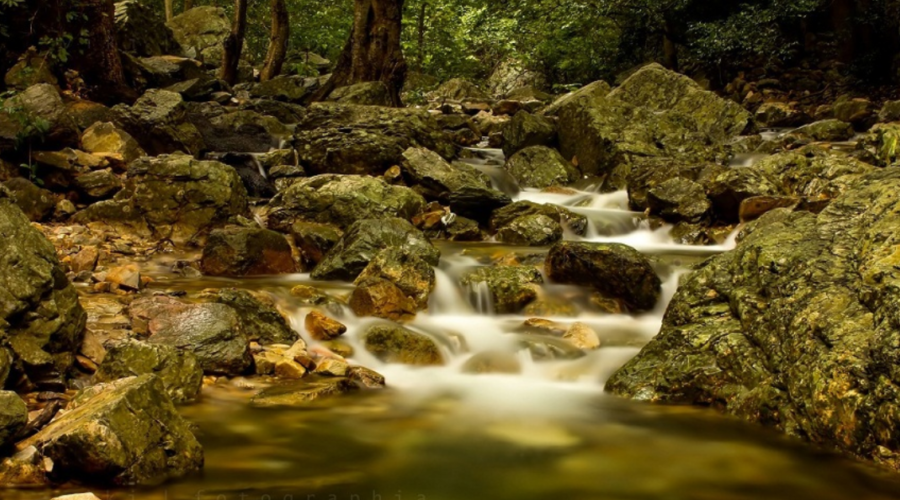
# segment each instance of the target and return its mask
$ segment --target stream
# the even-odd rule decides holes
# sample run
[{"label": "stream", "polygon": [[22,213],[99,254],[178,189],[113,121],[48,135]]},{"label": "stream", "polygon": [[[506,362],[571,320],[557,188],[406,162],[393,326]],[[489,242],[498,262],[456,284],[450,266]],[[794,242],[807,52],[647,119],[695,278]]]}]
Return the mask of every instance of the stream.
[{"label": "stream", "polygon": [[[253,408],[248,401],[264,384],[256,379],[223,379],[205,388],[200,402],[180,408],[206,450],[204,472],[157,488],[93,492],[104,499],[166,500],[183,499],[236,500],[400,500],[599,499],[798,499],[900,498],[900,481],[871,467],[703,408],[661,406],[630,402],[603,393],[603,382],[658,332],[665,309],[687,267],[734,246],[734,235],[718,247],[676,245],[667,234],[670,227],[652,229],[641,213],[629,212],[626,193],[598,194],[587,184],[574,193],[552,194],[518,189],[502,168],[502,154],[493,150],[473,150],[472,163],[492,178],[495,186],[519,200],[560,204],[587,217],[591,223],[585,238],[567,234],[565,239],[625,243],[650,256],[663,282],[663,297],[654,311],[638,315],[608,314],[592,309],[588,289],[546,283],[541,297],[576,311],[576,315],[540,316],[560,324],[585,323],[599,335],[601,348],[585,353],[552,336],[539,336],[522,328],[529,316],[496,315],[484,289],[459,287],[457,278],[468,270],[513,254],[522,262],[542,258],[547,248],[514,248],[495,243],[436,242],[443,254],[427,313],[421,313],[408,327],[437,339],[448,362],[444,367],[416,367],[383,363],[363,349],[360,335],[373,320],[355,317],[346,306],[326,311],[349,327],[343,339],[353,347],[352,362],[383,373],[389,388],[323,399],[297,408]],[[172,262],[192,256],[166,255],[142,270],[155,279],[154,289],[198,292],[206,288],[233,286],[269,293],[290,316],[293,327],[304,333],[303,318],[312,309],[294,304],[289,290],[298,284],[313,285],[339,298],[350,294],[351,284],[315,282],[306,274],[246,279],[184,278],[171,273]],[[480,373],[472,368],[474,355],[509,367],[508,373]],[[2,494],[25,499],[52,498],[50,492],[21,490]]]}]

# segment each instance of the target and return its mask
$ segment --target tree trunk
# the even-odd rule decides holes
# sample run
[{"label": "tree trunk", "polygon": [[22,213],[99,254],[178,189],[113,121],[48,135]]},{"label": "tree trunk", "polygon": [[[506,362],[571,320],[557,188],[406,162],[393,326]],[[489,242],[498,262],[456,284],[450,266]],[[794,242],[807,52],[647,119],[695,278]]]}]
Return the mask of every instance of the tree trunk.
[{"label": "tree trunk", "polygon": [[235,16],[231,33],[226,39],[224,43],[224,54],[222,67],[220,69],[220,78],[231,85],[235,84],[237,80],[239,63],[243,46],[244,39],[246,28],[247,6],[247,0],[235,0]]},{"label": "tree trunk", "polygon": [[319,101],[325,100],[336,88],[358,83],[380,81],[387,85],[393,106],[402,106],[400,95],[407,72],[407,65],[403,57],[401,43],[403,0],[355,0],[354,19],[349,39],[339,59],[331,78],[314,96],[314,100]]},{"label": "tree trunk", "polygon": [[417,27],[417,48],[416,71],[420,73],[423,71],[425,52],[424,46],[425,40],[425,23],[428,3],[423,1],[420,9]]},{"label": "tree trunk", "polygon": [[270,38],[265,63],[260,76],[260,81],[268,81],[281,73],[283,64],[287,53],[290,32],[289,13],[286,5],[285,0],[272,0],[271,4],[272,12],[272,24]]},{"label": "tree trunk", "polygon": [[183,11],[185,11],[185,12],[193,8],[193,0],[184,0],[184,6]]},{"label": "tree trunk", "polygon": [[167,22],[171,21],[174,16],[174,5],[173,7],[174,0],[164,0],[165,12]]},{"label": "tree trunk", "polygon": [[131,99],[135,93],[127,86],[121,58],[116,41],[115,10],[113,0],[90,0],[82,3],[83,13],[90,22],[85,28],[89,50],[89,54],[78,58],[74,61],[82,77],[91,89],[90,93],[93,98],[106,102]]}]

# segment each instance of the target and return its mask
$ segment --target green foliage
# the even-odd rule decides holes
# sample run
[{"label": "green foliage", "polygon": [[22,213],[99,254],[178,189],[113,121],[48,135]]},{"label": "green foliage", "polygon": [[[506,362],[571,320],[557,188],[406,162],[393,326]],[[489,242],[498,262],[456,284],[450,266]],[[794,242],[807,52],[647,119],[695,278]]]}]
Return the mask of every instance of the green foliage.
[{"label": "green foliage", "polygon": [[30,180],[40,186],[42,182],[37,176],[37,166],[32,159],[33,142],[42,140],[50,130],[50,123],[44,118],[37,116],[26,108],[16,97],[16,93],[12,92],[0,93],[0,110],[7,116],[15,122],[17,126],[16,143],[17,149],[27,145],[27,163],[21,164],[20,168],[27,171]]}]

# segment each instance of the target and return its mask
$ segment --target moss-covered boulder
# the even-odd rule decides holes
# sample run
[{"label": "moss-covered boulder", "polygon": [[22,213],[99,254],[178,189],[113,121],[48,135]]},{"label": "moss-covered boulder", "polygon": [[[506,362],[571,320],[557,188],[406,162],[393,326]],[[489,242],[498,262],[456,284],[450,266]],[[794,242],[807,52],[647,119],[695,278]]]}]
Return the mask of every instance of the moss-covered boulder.
[{"label": "moss-covered boulder", "polygon": [[519,201],[494,211],[490,219],[490,227],[494,232],[499,232],[517,220],[523,217],[537,215],[542,215],[549,218],[578,235],[585,235],[588,227],[588,221],[585,216],[572,212],[558,205],[540,204],[528,201]]},{"label": "moss-covered boulder", "polygon": [[203,450],[191,431],[188,423],[180,416],[166,393],[163,383],[157,376],[148,374],[119,380],[85,389],[72,400],[67,409],[39,433],[26,441],[25,446],[32,445],[53,462],[52,477],[59,483],[70,481],[101,485],[155,485],[170,479],[175,479],[200,469],[203,464]]},{"label": "moss-covered boulder", "polygon": [[656,186],[648,191],[648,201],[651,211],[658,214],[665,220],[669,222],[676,222],[685,221],[695,223],[700,222],[709,212],[712,205],[703,186],[697,183],[682,177],[675,177]]},{"label": "moss-covered boulder", "polygon": [[201,134],[194,124],[187,120],[185,104],[180,94],[166,90],[150,89],[130,106],[120,104],[112,108],[117,121],[132,136],[136,139],[148,154],[157,155],[180,152],[198,156],[206,147]]},{"label": "moss-covered boulder", "polygon": [[431,266],[437,266],[440,258],[440,251],[417,229],[405,220],[396,218],[385,219],[363,219],[350,226],[339,242],[327,253],[311,274],[314,279],[351,281],[357,278],[382,249],[394,248],[406,254],[415,256]]},{"label": "moss-covered boulder", "polygon": [[450,164],[435,152],[424,148],[410,148],[403,153],[404,161],[401,168],[407,183],[428,199],[436,199],[447,200],[450,193],[466,188],[483,189],[487,190],[491,188],[490,178],[470,165],[458,163]]},{"label": "moss-covered boulder", "polygon": [[575,91],[566,94],[558,98],[549,105],[540,110],[539,114],[545,116],[558,116],[562,107],[573,100],[583,96],[594,97],[600,96],[601,97],[606,96],[611,90],[610,86],[606,81],[598,80],[587,85]]},{"label": "moss-covered boulder", "polygon": [[81,139],[81,144],[85,151],[105,156],[114,155],[125,165],[129,164],[140,157],[147,154],[132,136],[111,122],[97,122],[83,132]]},{"label": "moss-covered boulder", "polygon": [[50,191],[38,186],[26,178],[20,177],[16,177],[2,184],[8,191],[18,207],[25,213],[29,220],[36,222],[46,221],[52,215],[57,203],[57,197]]},{"label": "moss-covered boulder", "polygon": [[0,390],[0,448],[5,448],[9,445],[15,442],[16,437],[23,429],[28,421],[28,410],[23,400],[14,392]]},{"label": "moss-covered boulder", "polygon": [[203,61],[207,67],[214,68],[221,66],[224,55],[224,42],[231,32],[231,23],[224,10],[213,6],[198,6],[172,18],[166,25],[171,29],[175,39],[181,46],[183,54]]},{"label": "moss-covered boulder", "polygon": [[226,288],[219,291],[215,301],[227,305],[237,312],[245,335],[248,340],[264,345],[277,344],[292,345],[301,338],[298,333],[292,329],[285,317],[280,313],[274,301],[269,296],[233,288]]},{"label": "moss-covered boulder", "polygon": [[215,227],[224,225],[229,220],[239,215],[249,215],[246,189],[234,168],[216,161],[198,161],[187,155],[168,155],[155,158],[145,157],[133,162],[129,167],[125,188],[117,194],[113,200],[97,203],[76,214],[75,220],[82,223],[100,223],[124,232],[132,232],[157,238],[167,238],[179,244],[194,242]]},{"label": "moss-covered boulder", "polygon": [[392,106],[389,89],[386,84],[380,81],[373,82],[364,82],[348,86],[337,88],[329,95],[329,101],[345,104],[358,105],[381,106]]},{"label": "moss-covered boulder", "polygon": [[645,348],[610,379],[606,388],[616,394],[649,401],[711,405],[726,412],[900,470],[900,448],[896,423],[900,410],[897,395],[900,330],[898,326],[897,207],[900,202],[900,170],[886,169],[863,175],[818,215],[781,209],[770,212],[746,228],[736,249],[706,261],[685,278],[667,310],[661,331]]},{"label": "moss-covered boulder", "polygon": [[76,291],[68,281],[60,265],[55,249],[42,233],[32,226],[27,218],[15,204],[8,191],[0,186],[0,283],[0,342],[12,356],[10,360],[5,349],[0,349],[0,380],[5,381],[10,369],[27,376],[35,382],[59,377],[68,371],[82,342],[87,315],[79,303]]},{"label": "moss-covered boulder", "polygon": [[166,392],[173,402],[178,403],[195,400],[202,386],[203,371],[196,357],[191,353],[166,345],[155,345],[135,340],[126,339],[109,348],[98,370],[94,376],[94,381],[101,383],[110,382],[124,378],[154,373],[162,383]]},{"label": "moss-covered boulder", "polygon": [[17,149],[23,140],[41,144],[46,148],[70,146],[77,143],[79,130],[74,111],[67,106],[56,87],[48,83],[40,83],[29,87],[7,99],[0,99],[0,151]]},{"label": "moss-covered boulder", "polygon": [[526,111],[522,111],[515,114],[503,129],[503,152],[508,157],[523,149],[533,146],[555,146],[557,139],[556,123],[545,117],[531,114]]},{"label": "moss-covered boulder", "polygon": [[266,216],[270,228],[287,232],[295,221],[302,221],[331,224],[341,228],[346,228],[361,219],[397,217],[408,220],[418,213],[425,204],[425,199],[407,187],[390,185],[381,179],[363,176],[320,175],[298,181],[272,199],[266,210]]},{"label": "moss-covered boulder", "polygon": [[480,267],[465,274],[460,278],[460,284],[467,289],[471,299],[480,309],[501,314],[515,314],[537,298],[540,286],[543,282],[543,278],[539,270],[533,267],[504,266],[500,267]]},{"label": "moss-covered boulder", "polygon": [[791,135],[805,137],[814,141],[834,142],[848,140],[853,137],[855,133],[851,124],[842,121],[837,119],[829,119],[815,122],[796,129],[790,132]]},{"label": "moss-covered boulder", "polygon": [[356,279],[356,286],[350,296],[349,305],[354,314],[361,317],[376,317],[401,322],[406,322],[415,318],[418,308],[416,302],[405,294],[398,286],[389,280],[378,277],[369,277],[364,279]]},{"label": "moss-covered boulder", "polygon": [[290,245],[282,234],[264,229],[231,226],[220,230],[215,230],[210,234],[204,247],[200,262],[201,271],[207,276],[250,276],[288,274],[296,272],[297,268]]},{"label": "moss-covered boulder", "polygon": [[357,278],[356,283],[360,285],[363,281],[374,278],[383,279],[394,284],[404,295],[412,300],[418,309],[422,310],[427,308],[429,297],[436,284],[436,277],[433,265],[417,254],[401,248],[386,248],[377,253]]},{"label": "moss-covered boulder", "polygon": [[545,273],[552,282],[592,286],[607,296],[621,299],[627,303],[631,309],[639,311],[652,309],[660,298],[661,292],[661,281],[645,256],[631,247],[621,244],[563,242],[556,245],[551,249],[545,263]]},{"label": "moss-covered boulder", "polygon": [[541,189],[553,186],[566,186],[578,180],[581,176],[579,171],[556,150],[543,146],[532,146],[519,151],[507,160],[505,168],[516,180],[520,187]]},{"label": "moss-covered boulder", "polygon": [[363,336],[364,343],[366,350],[381,360],[388,363],[397,363],[422,366],[427,365],[444,365],[443,356],[436,342],[426,335],[408,329],[395,324],[378,324],[367,329]]},{"label": "moss-covered boulder", "polygon": [[563,227],[555,220],[543,214],[532,214],[517,218],[498,231],[497,237],[501,242],[521,246],[549,246],[563,239]]}]

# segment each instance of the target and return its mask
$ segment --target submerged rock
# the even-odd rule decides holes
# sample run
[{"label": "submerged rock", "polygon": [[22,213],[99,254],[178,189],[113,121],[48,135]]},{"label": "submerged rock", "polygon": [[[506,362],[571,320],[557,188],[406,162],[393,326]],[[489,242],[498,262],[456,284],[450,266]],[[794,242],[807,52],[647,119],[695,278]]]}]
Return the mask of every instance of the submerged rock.
[{"label": "submerged rock", "polygon": [[363,338],[366,350],[384,362],[389,363],[398,363],[412,365],[444,365],[444,359],[437,344],[429,337],[400,326],[391,324],[380,324],[371,327],[366,331]]},{"label": "submerged rock", "polygon": [[460,280],[461,285],[468,288],[470,296],[474,296],[476,301],[483,300],[481,294],[487,293],[490,309],[499,314],[515,314],[538,297],[538,290],[543,281],[540,271],[533,267],[503,266],[501,267],[480,267],[464,275]]},{"label": "submerged rock", "polygon": [[652,310],[661,295],[661,281],[651,266],[647,258],[631,247],[621,244],[563,242],[552,247],[545,263],[545,270],[549,279],[555,282],[568,284],[589,285],[608,296],[623,299],[634,311]]},{"label": "submerged rock", "polygon": [[356,386],[347,378],[322,377],[305,379],[301,382],[290,382],[274,386],[261,392],[252,399],[251,405],[260,408],[303,406],[323,398],[339,396],[356,390]]},{"label": "submerged rock", "polygon": [[196,357],[191,353],[166,345],[154,345],[139,341],[127,339],[109,348],[93,380],[100,383],[110,382],[123,378],[148,374],[155,374],[163,384],[166,392],[173,402],[178,403],[195,400],[202,386],[203,371]]},{"label": "submerged rock", "polygon": [[774,210],[747,226],[736,249],[706,261],[684,279],[668,309],[660,332],[646,347],[611,378],[605,387],[616,394],[651,401],[712,405],[741,418],[775,427],[787,433],[900,469],[900,453],[896,423],[900,410],[895,394],[898,381],[895,367],[900,363],[897,290],[897,219],[895,207],[900,203],[900,170],[886,169],[859,177],[820,214]]},{"label": "submerged rock", "polygon": [[247,276],[289,274],[297,271],[290,246],[282,234],[269,230],[238,227],[230,227],[210,233],[203,251],[200,263],[201,271],[207,276]]}]

